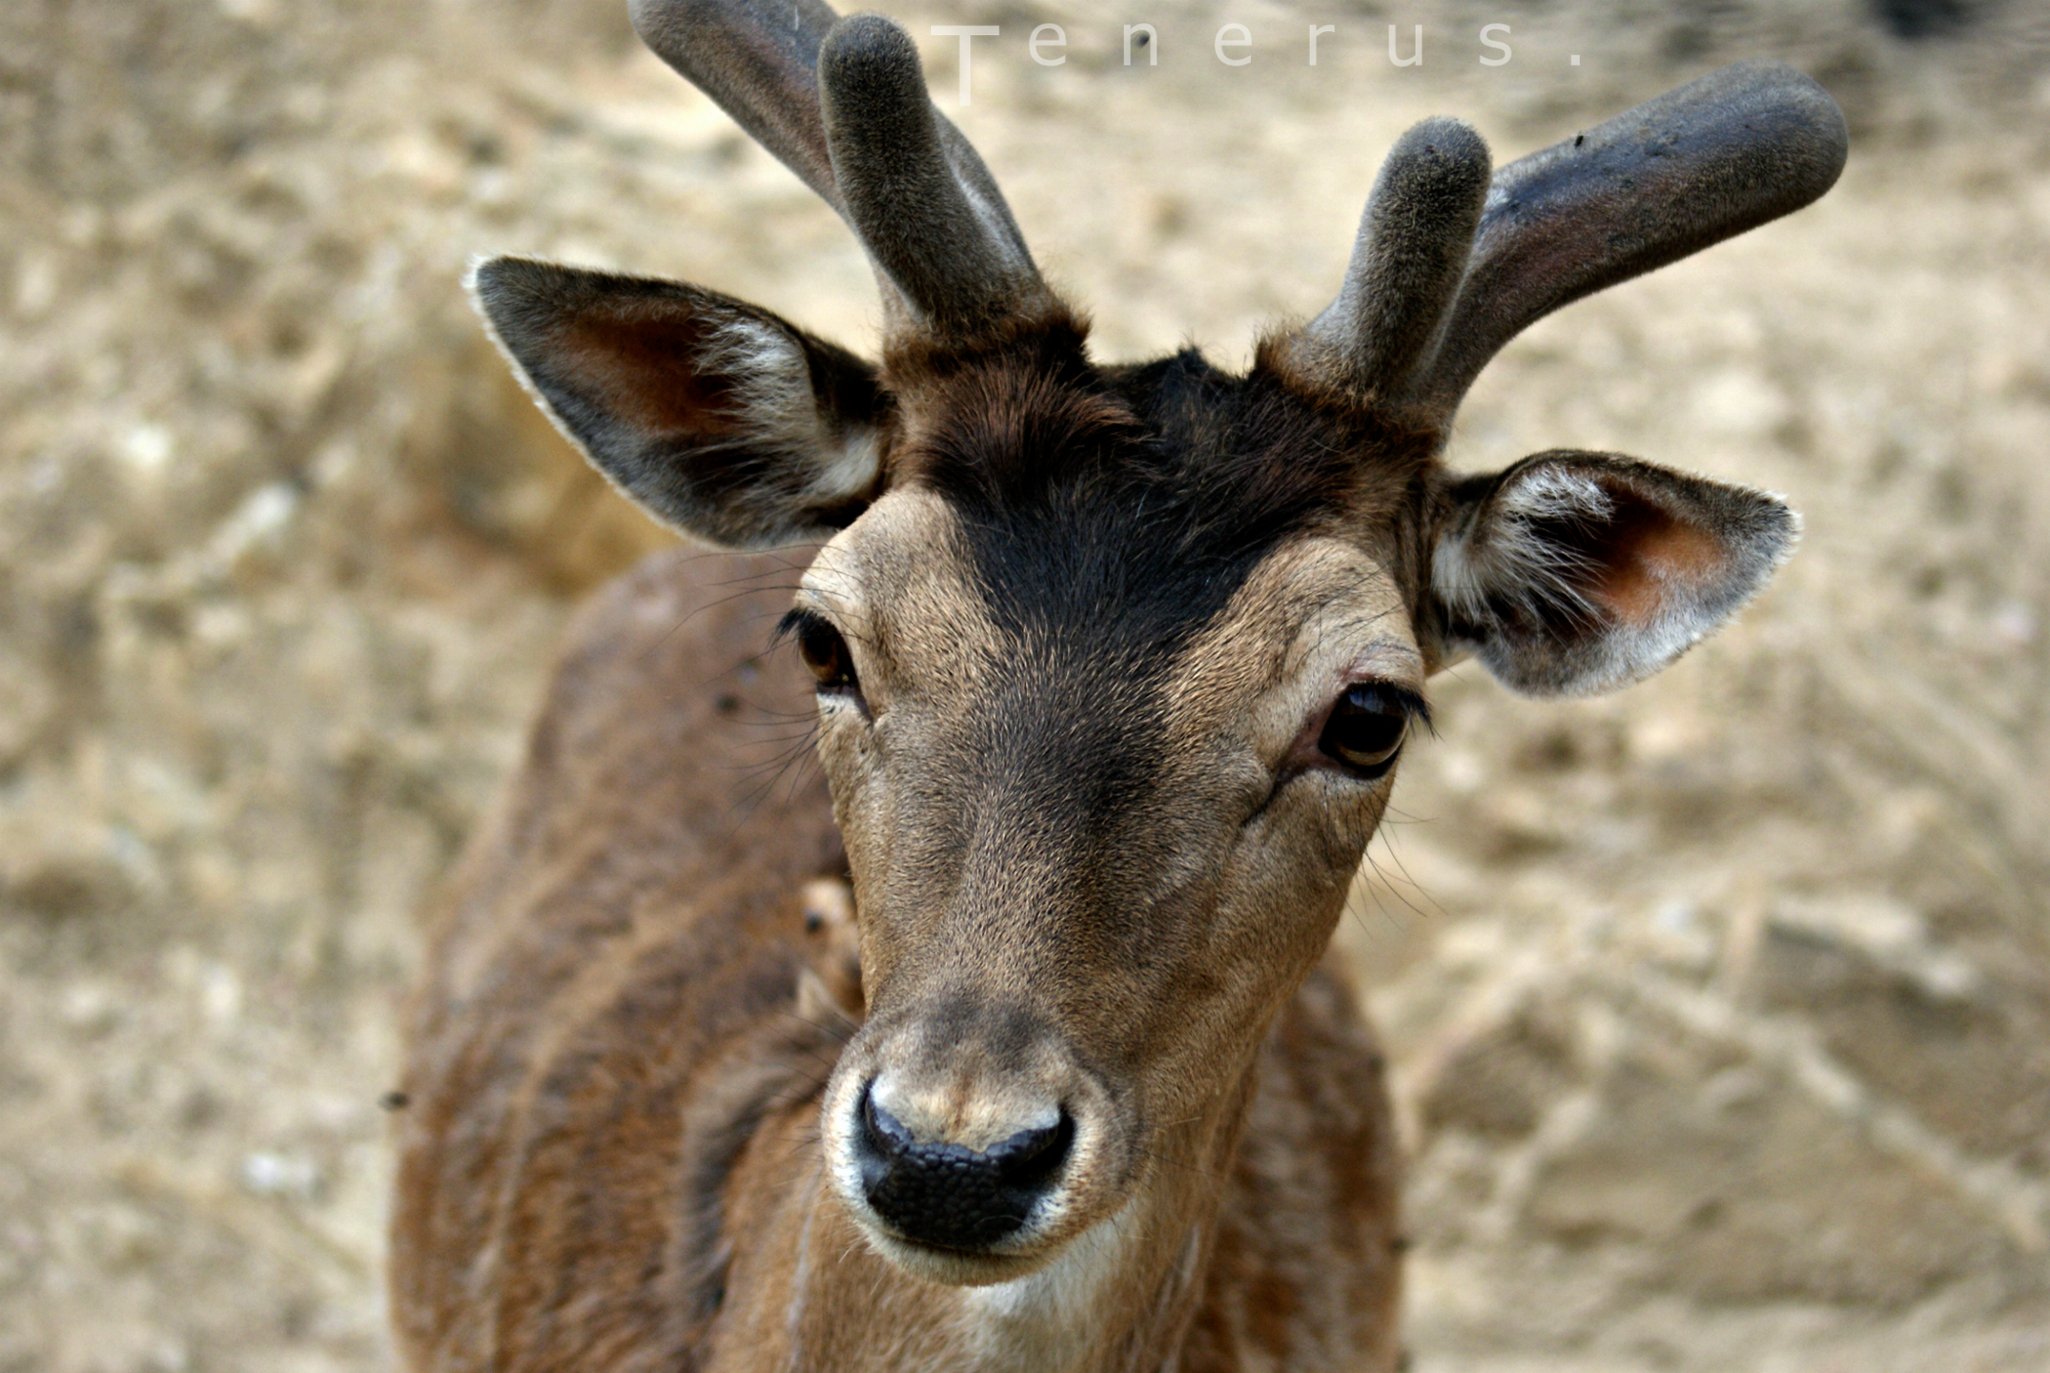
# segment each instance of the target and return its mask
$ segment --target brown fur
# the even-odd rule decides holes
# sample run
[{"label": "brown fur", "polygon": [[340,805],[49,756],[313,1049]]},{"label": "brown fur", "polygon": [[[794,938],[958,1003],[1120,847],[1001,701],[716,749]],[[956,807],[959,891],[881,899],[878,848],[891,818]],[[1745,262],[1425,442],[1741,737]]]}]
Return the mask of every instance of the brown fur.
[{"label": "brown fur", "polygon": [[[478,838],[450,890],[411,1023],[393,1236],[392,1305],[405,1356],[414,1369],[752,1370],[973,1368],[958,1310],[976,1297],[909,1277],[863,1245],[823,1177],[817,1131],[823,1081],[852,1025],[824,1011],[860,1010],[847,926],[806,884],[844,869],[824,787],[809,774],[786,803],[754,809],[764,710],[808,712],[800,673],[779,657],[747,684],[732,670],[758,652],[779,597],[723,589],[787,573],[780,559],[662,556],[607,592],[580,620],[511,800]],[[1165,1261],[1133,1265],[1062,1321],[1100,1336],[1082,1367],[1132,1369],[1393,1368],[1397,1282],[1396,1151],[1378,1056],[1345,991],[1318,970],[1273,1021],[1252,1071],[1216,1087],[1226,1108],[1159,1171],[1185,1224],[1140,1246]]]}]

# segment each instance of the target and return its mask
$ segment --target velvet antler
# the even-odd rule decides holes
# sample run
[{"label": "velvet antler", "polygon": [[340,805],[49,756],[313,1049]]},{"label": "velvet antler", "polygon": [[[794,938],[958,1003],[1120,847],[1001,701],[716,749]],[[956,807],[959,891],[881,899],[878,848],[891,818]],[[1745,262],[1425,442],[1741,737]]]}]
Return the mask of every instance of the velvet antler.
[{"label": "velvet antler", "polygon": [[1001,192],[971,145],[931,104],[915,47],[901,28],[877,15],[838,18],[821,0],[632,0],[634,26],[650,48],[713,99],[847,220],[876,266],[895,328],[914,325],[946,336],[970,332],[996,319],[1032,309],[1050,299]]},{"label": "velvet antler", "polygon": [[1809,204],[1833,185],[1845,161],[1848,136],[1840,109],[1815,81],[1782,64],[1747,62],[1724,68],[1495,172],[1480,201],[1488,154],[1475,133],[1456,121],[1434,120],[1415,127],[1394,148],[1370,199],[1346,282],[1337,301],[1290,342],[1321,383],[1419,405],[1448,420],[1482,368],[1518,332],[1571,300],[1639,275]]}]

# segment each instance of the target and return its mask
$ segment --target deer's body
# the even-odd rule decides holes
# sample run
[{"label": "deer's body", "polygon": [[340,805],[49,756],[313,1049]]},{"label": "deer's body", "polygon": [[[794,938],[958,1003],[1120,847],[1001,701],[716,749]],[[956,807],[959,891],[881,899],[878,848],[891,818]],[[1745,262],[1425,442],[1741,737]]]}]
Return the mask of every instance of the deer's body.
[{"label": "deer's body", "polygon": [[1246,1081],[1219,1083],[1219,1109],[1154,1216],[1119,1219],[1119,1261],[1002,1303],[982,1289],[940,1286],[907,1276],[869,1250],[825,1184],[817,1124],[826,1075],[860,1006],[852,937],[829,891],[846,869],[824,784],[813,769],[769,788],[776,724],[811,707],[799,672],[785,660],[758,661],[775,593],[733,594],[788,575],[780,558],[659,556],[606,591],[579,620],[508,805],[479,835],[447,898],[412,1023],[394,1240],[393,1316],[417,1369],[607,1369],[616,1373],[767,1370],[1390,1369],[1397,1289],[1396,1148],[1376,1049],[1337,976],[1319,969],[1280,1013]]},{"label": "deer's body", "polygon": [[[1434,671],[1465,655],[1536,696],[1603,691],[1657,671],[1744,604],[1791,548],[1796,519],[1776,498],[1615,455],[1551,449],[1487,476],[1456,476],[1439,460],[1460,395],[1507,338],[1554,307],[1800,206],[1831,185],[1845,155],[1842,116],[1814,83],[1780,67],[1734,66],[1500,170],[1464,124],[1427,120],[1398,142],[1373,190],[1344,288],[1322,315],[1264,340],[1248,373],[1225,373],[1194,352],[1118,366],[1091,357],[1086,322],[1044,283],[987,168],[931,104],[910,37],[874,14],[839,19],[818,0],[635,0],[639,31],[846,217],[879,272],[887,329],[879,366],[716,291],[509,258],[481,264],[472,285],[500,344],[566,432],[627,495],[701,540],[734,548],[816,547],[800,561],[659,560],[605,596],[580,625],[507,808],[477,841],[453,891],[412,1027],[391,1280],[400,1341],[417,1372],[1007,1370],[1391,1370],[1398,1286],[1395,1152],[1378,1055],[1323,958]],[[782,624],[811,678],[814,732],[787,658],[752,664],[770,635],[749,581],[797,574]],[[825,780],[782,789],[759,776],[778,749],[814,749]]]}]

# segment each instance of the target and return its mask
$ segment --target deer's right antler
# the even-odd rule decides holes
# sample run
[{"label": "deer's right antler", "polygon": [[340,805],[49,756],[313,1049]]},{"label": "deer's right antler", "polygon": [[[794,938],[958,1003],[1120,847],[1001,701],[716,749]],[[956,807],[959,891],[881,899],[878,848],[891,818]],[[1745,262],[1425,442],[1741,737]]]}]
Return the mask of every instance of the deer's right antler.
[{"label": "deer's right antler", "polygon": [[1335,303],[1289,342],[1319,380],[1348,391],[1415,403],[1447,421],[1485,364],[1518,332],[1568,302],[1671,262],[1809,204],[1833,186],[1847,157],[1847,131],[1839,107],[1814,80],[1780,63],[1748,62],[1725,67],[1563,142],[1510,163],[1487,180],[1488,152],[1470,128],[1453,120],[1426,121],[1399,141],[1375,186],[1343,290]]},{"label": "deer's right antler", "polygon": [[858,236],[877,271],[892,329],[916,326],[943,336],[963,336],[1051,301],[1008,206],[981,159],[958,129],[932,106],[915,46],[903,29],[876,14],[840,18],[820,0],[631,0],[634,28],[657,55],[700,88],[841,214]]}]

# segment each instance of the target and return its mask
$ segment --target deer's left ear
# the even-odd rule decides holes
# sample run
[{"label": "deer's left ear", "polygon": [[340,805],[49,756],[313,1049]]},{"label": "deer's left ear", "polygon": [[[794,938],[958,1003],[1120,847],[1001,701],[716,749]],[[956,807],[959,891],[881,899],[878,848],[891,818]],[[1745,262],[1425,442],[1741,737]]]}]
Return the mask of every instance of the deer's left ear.
[{"label": "deer's left ear", "polygon": [[1560,450],[1532,456],[1495,475],[1456,482],[1431,560],[1432,619],[1446,660],[1471,652],[1505,685],[1532,695],[1586,695],[1626,684],[1659,670],[1712,631],[1753,595],[1792,550],[1799,518],[1776,497],[1617,456]]},{"label": "deer's left ear", "polygon": [[861,514],[881,483],[879,436],[890,406],[870,364],[762,310],[721,294],[681,283],[617,276],[515,257],[480,263],[470,278],[474,297],[499,344],[559,426],[615,485],[661,520],[713,543],[745,549],[825,539]]}]

